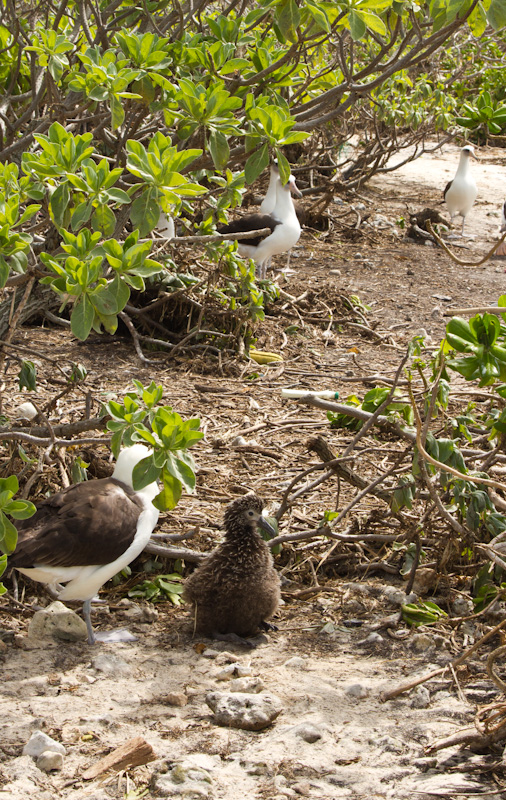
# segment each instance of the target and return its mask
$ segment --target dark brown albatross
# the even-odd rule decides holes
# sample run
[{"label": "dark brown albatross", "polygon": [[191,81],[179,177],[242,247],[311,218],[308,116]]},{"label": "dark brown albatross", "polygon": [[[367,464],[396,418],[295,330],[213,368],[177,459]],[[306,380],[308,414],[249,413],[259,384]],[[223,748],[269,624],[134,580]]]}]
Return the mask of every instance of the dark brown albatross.
[{"label": "dark brown albatross", "polygon": [[138,491],[134,491],[132,475],[134,467],[151,453],[143,444],[136,444],[121,451],[112,476],[73,485],[40,503],[33,517],[15,522],[18,532],[18,544],[13,554],[9,556],[9,564],[33,580],[54,586],[59,600],[81,600],[90,644],[109,638],[106,634],[94,634],[90,620],[91,601],[102,585],[134,560],[144,549],[157,522],[159,512],[151,502],[158,493],[158,484],[152,483]]},{"label": "dark brown albatross", "polygon": [[278,574],[274,568],[270,549],[258,532],[257,526],[274,536],[276,532],[262,515],[263,502],[255,495],[249,494],[235,500],[227,507],[224,517],[225,539],[185,581],[184,598],[193,604],[195,611],[195,631],[216,638],[243,641],[241,637],[253,635],[261,628],[265,630],[274,628],[266,621],[276,612],[280,598],[280,582]]}]

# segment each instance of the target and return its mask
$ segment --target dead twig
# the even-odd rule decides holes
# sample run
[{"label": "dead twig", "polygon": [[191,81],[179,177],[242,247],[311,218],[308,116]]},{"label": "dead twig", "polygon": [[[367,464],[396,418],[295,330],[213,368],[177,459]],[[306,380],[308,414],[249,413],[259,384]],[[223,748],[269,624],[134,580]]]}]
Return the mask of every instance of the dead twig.
[{"label": "dead twig", "polygon": [[[407,691],[440,675],[445,673],[449,666],[432,671],[421,677],[409,681],[399,685],[391,690],[381,693],[380,698],[383,702],[394,698]],[[465,662],[469,657],[473,653],[485,643],[503,629],[506,624],[506,620],[504,620],[488,632],[457,658],[450,662],[454,668]]]},{"label": "dead twig", "polygon": [[506,237],[506,231],[487,253],[483,258],[476,262],[467,262],[460,259],[453,253],[441,238],[434,230],[430,221],[428,219],[427,223],[427,227],[435,240],[445,251],[449,255],[452,260],[461,266],[474,268],[483,264],[491,257],[505,239]]}]

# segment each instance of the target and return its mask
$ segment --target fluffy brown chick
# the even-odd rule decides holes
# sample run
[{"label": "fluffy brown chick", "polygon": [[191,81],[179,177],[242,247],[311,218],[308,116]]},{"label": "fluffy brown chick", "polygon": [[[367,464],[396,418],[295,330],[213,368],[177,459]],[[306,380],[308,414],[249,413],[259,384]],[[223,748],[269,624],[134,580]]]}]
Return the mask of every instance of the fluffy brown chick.
[{"label": "fluffy brown chick", "polygon": [[272,535],[276,532],[262,515],[263,502],[260,498],[251,493],[235,500],[227,507],[224,517],[225,539],[188,578],[185,583],[184,598],[193,604],[195,611],[195,632],[217,638],[254,635],[262,627],[269,627],[266,622],[276,611],[280,598],[280,582],[278,574],[274,568],[270,549],[258,532],[257,527],[261,527]]}]

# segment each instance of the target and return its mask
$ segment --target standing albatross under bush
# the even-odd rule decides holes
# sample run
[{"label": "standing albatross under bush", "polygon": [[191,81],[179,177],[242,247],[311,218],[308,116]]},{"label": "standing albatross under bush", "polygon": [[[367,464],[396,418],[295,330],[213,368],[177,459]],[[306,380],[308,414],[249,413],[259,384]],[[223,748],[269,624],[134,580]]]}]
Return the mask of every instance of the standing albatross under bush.
[{"label": "standing albatross under bush", "polygon": [[454,178],[446,186],[444,192],[444,200],[451,217],[451,221],[453,224],[453,218],[458,215],[463,217],[461,234],[463,235],[466,218],[476,199],[477,195],[477,188],[476,183],[470,169],[470,165],[469,161],[471,157],[477,160],[474,149],[471,145],[466,145],[462,148],[458,167]]},{"label": "standing albatross under bush", "polygon": [[185,599],[192,603],[195,609],[195,632],[216,638],[235,639],[256,634],[260,628],[269,629],[267,621],[276,611],[280,598],[280,582],[278,574],[274,568],[270,549],[257,530],[258,526],[275,536],[275,532],[262,514],[263,503],[257,495],[249,494],[232,501],[226,509],[224,517],[225,539],[186,580],[184,592]]},{"label": "standing albatross under bush", "polygon": [[142,444],[136,444],[120,451],[112,477],[77,483],[52,496],[38,505],[35,515],[26,520],[16,521],[18,544],[13,554],[9,556],[9,565],[36,581],[54,586],[60,600],[84,600],[83,612],[88,632],[88,642],[92,644],[109,636],[94,633],[90,620],[91,601],[104,583],[131,563],[144,549],[157,522],[159,513],[152,501],[159,491],[156,481],[137,491],[133,489],[132,473],[135,466],[150,454],[150,450]]},{"label": "standing albatross under bush", "polygon": [[[238,239],[238,252],[243,257],[250,258],[255,261],[259,278],[265,279],[267,267],[273,255],[278,255],[291,249],[299,240],[301,233],[301,228],[290,193],[302,196],[295,183],[295,179],[291,175],[286,185],[282,184],[277,168],[273,167],[268,191],[262,205],[270,209],[268,213],[259,213],[247,214],[234,220],[226,225],[217,226],[218,232],[222,234],[233,233],[245,233],[266,228],[270,230],[269,234],[250,239]],[[275,191],[275,202],[271,209],[273,187]]]}]

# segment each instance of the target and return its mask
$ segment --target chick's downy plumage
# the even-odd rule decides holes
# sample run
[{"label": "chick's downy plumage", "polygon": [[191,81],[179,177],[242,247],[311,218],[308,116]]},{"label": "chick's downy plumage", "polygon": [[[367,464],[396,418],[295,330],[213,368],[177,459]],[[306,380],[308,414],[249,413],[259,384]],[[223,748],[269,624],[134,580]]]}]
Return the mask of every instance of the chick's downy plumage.
[{"label": "chick's downy plumage", "polygon": [[257,530],[258,525],[274,535],[274,531],[262,515],[263,502],[257,496],[250,494],[233,501],[226,509],[224,519],[225,539],[188,578],[185,585],[185,599],[193,604],[195,609],[195,632],[212,636],[234,634],[242,637],[252,635],[276,612],[280,598],[280,580],[274,567],[270,549]]}]

